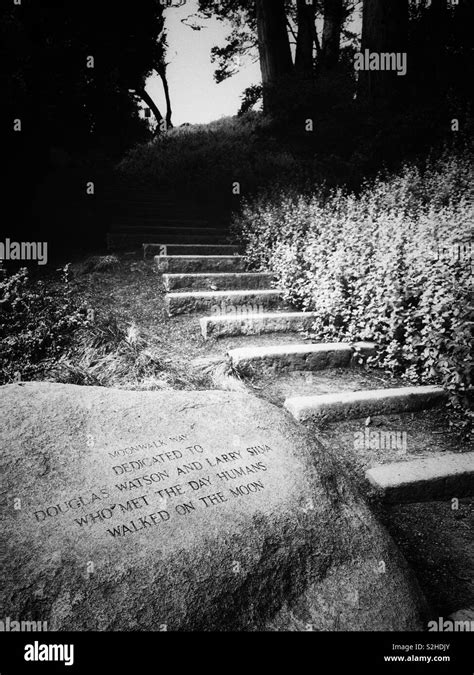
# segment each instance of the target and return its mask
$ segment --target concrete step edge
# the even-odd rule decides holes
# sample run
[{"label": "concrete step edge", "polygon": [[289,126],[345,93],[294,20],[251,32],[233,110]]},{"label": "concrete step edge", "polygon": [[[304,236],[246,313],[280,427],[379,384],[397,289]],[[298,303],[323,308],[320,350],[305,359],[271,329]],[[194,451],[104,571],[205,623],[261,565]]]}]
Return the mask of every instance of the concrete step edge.
[{"label": "concrete step edge", "polygon": [[311,323],[317,314],[308,312],[290,312],[286,311],[274,312],[255,312],[246,310],[242,312],[235,312],[231,314],[224,314],[204,317],[200,319],[200,327],[203,338],[207,340],[211,337],[227,337],[239,335],[258,335],[263,333],[280,332],[291,332],[297,330],[309,329]]},{"label": "concrete step edge", "polygon": [[366,478],[387,503],[414,503],[474,496],[474,452],[467,453],[453,453],[398,462],[375,465],[365,472]]},{"label": "concrete step edge", "polygon": [[243,347],[229,350],[228,357],[233,368],[244,373],[247,369],[258,370],[285,371],[314,371],[329,368],[347,367],[351,365],[355,353],[363,351],[366,356],[375,353],[376,345],[372,343],[356,343],[352,345],[348,343],[291,343],[258,347]]},{"label": "concrete step edge", "polygon": [[373,390],[361,390],[354,392],[340,392],[333,394],[293,397],[286,399],[284,406],[299,422],[312,418],[326,420],[359,418],[371,415],[388,414],[426,409],[442,403],[447,399],[446,392],[440,387],[430,385],[417,387],[407,387]]},{"label": "concrete step edge", "polygon": [[227,290],[219,291],[201,291],[174,293],[167,293],[165,296],[165,306],[169,316],[180,314],[184,314],[207,313],[214,310],[219,311],[223,308],[234,307],[241,305],[252,305],[259,306],[280,305],[283,301],[283,293],[278,290],[264,290],[257,289],[253,290],[245,290],[231,291]]},{"label": "concrete step edge", "polygon": [[178,299],[200,299],[223,298],[228,297],[233,298],[237,298],[241,296],[273,296],[273,295],[281,297],[283,296],[283,291],[278,289],[251,289],[247,290],[243,290],[203,291],[199,291],[168,293],[166,294],[165,298]]},{"label": "concrete step edge", "polygon": [[155,256],[156,263],[165,262],[169,260],[177,261],[182,259],[186,261],[193,260],[200,260],[204,261],[211,260],[246,260],[246,256],[238,255],[175,255],[171,256],[167,255],[168,256]]},{"label": "concrete step edge", "polygon": [[[267,273],[260,273],[241,271],[235,272],[200,272],[192,273],[194,272],[186,273],[187,272],[179,273],[174,272],[172,273],[166,273],[162,276],[171,279],[179,279],[189,277],[193,279],[208,278],[206,277],[215,278],[230,278],[238,276],[238,277],[261,278],[272,278],[272,275]],[[238,256],[232,256],[232,258],[236,258]]]}]

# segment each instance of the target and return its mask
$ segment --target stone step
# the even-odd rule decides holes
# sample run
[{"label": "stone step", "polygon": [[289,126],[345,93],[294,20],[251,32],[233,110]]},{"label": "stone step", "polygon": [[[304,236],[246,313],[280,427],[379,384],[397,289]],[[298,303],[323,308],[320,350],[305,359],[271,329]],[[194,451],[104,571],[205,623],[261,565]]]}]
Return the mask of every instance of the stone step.
[{"label": "stone step", "polygon": [[181,204],[163,201],[151,202],[125,200],[121,201],[117,200],[113,201],[102,199],[102,202],[109,208],[116,211],[118,215],[124,216],[129,212],[134,214],[139,213],[146,215],[157,213],[159,214],[164,211],[169,212],[173,218],[173,214],[183,214],[188,218],[193,218],[204,219],[204,214],[202,210],[197,210],[194,206],[181,203]]},{"label": "stone step", "polygon": [[167,204],[174,205],[178,207],[182,206],[184,204],[195,210],[200,207],[196,202],[192,202],[182,199],[176,199],[164,194],[153,196],[142,194],[126,194],[118,193],[113,194],[99,190],[97,193],[99,197],[111,203],[117,203],[142,205]]},{"label": "stone step", "polygon": [[295,397],[288,398],[284,405],[297,421],[303,421],[311,418],[327,421],[337,419],[350,419],[378,415],[407,412],[425,409],[439,405],[446,401],[446,393],[442,388],[435,386],[423,386],[419,387],[410,387],[374,390],[367,390],[320,395]]},{"label": "stone step", "polygon": [[232,255],[228,256],[222,255],[191,255],[169,256],[156,256],[155,260],[159,273],[186,273],[209,272],[236,272],[245,270],[247,259],[243,256]]},{"label": "stone step", "polygon": [[[340,343],[322,343],[320,344],[287,344],[272,346],[239,348],[228,351],[228,356],[234,369],[244,373],[249,370],[270,371],[314,371],[329,368],[348,367],[351,363],[355,350],[350,344]],[[375,345],[364,344],[366,351],[371,350],[375,351]]]},{"label": "stone step", "polygon": [[128,224],[119,224],[115,223],[109,226],[108,231],[111,235],[135,235],[139,234],[146,235],[155,235],[155,239],[149,243],[160,241],[159,236],[162,233],[174,233],[178,231],[182,232],[184,237],[188,233],[192,235],[197,232],[201,233],[205,232],[211,235],[220,234],[225,231],[226,235],[228,230],[210,227],[206,220],[201,223],[196,221],[176,220],[164,220],[150,224],[144,223],[135,218]]},{"label": "stone step", "polygon": [[218,228],[210,226],[208,220],[194,220],[190,218],[175,218],[157,217],[145,218],[134,214],[125,220],[121,220],[118,218],[114,218],[109,228],[110,234],[123,234],[134,233],[138,230],[146,234],[153,232],[160,232],[167,229],[202,230],[207,230],[221,232],[222,230]]},{"label": "stone step", "polygon": [[244,312],[226,316],[203,317],[200,321],[201,331],[204,339],[245,335],[255,335],[278,332],[294,332],[310,330],[316,315],[311,312],[298,312],[248,313]]},{"label": "stone step", "polygon": [[198,244],[223,243],[227,240],[228,234],[222,231],[214,230],[210,233],[207,229],[198,229],[188,230],[181,228],[170,228],[149,233],[145,232],[140,228],[136,228],[136,232],[109,233],[107,236],[107,245],[109,249],[116,249],[125,248],[131,246],[142,248],[143,244],[156,242],[157,238],[165,244],[177,244],[184,239],[191,243]]},{"label": "stone step", "polygon": [[162,197],[155,198],[141,197],[132,197],[122,196],[118,193],[114,195],[110,195],[106,193],[101,193],[100,198],[105,202],[110,204],[130,205],[138,207],[159,207],[164,206],[171,207],[175,206],[179,208],[179,202]]},{"label": "stone step", "polygon": [[239,291],[222,291],[200,292],[170,293],[165,296],[166,308],[170,316],[174,315],[204,311],[211,311],[215,313],[226,313],[232,308],[240,307],[243,305],[248,305],[254,308],[261,307],[273,307],[281,305],[283,301],[283,293],[278,290],[241,290]]},{"label": "stone step", "polygon": [[[100,192],[98,196],[102,201],[113,206],[113,205],[118,204],[124,206],[142,207],[165,206],[177,206],[179,209],[180,203],[165,196],[159,196],[155,198],[151,198],[148,196],[140,196],[132,195],[134,196],[121,195],[120,193],[112,194]],[[195,213],[196,206],[192,205]]]},{"label": "stone step", "polygon": [[219,273],[163,274],[163,282],[165,290],[169,292],[174,290],[185,289],[218,291],[219,290],[244,290],[267,289],[271,288],[273,278],[271,274],[242,272],[224,273]]},{"label": "stone step", "polygon": [[114,210],[104,207],[104,211],[107,209],[107,219],[113,231],[140,226],[144,228],[163,227],[172,227],[179,225],[190,227],[212,227],[220,225],[212,223],[205,219],[198,219],[190,214],[182,211],[176,211],[175,209],[165,210],[156,210],[153,212],[145,213],[134,210],[130,210],[125,214],[118,209]]},{"label": "stone step", "polygon": [[202,211],[197,211],[196,207],[185,203],[180,203],[162,200],[154,201],[119,199],[111,200],[102,197],[102,201],[110,208],[116,207],[122,209],[129,207],[133,209],[133,213],[138,212],[146,213],[159,212],[163,210],[167,210],[171,212],[186,214],[189,218],[203,215]]},{"label": "stone step", "polygon": [[142,202],[159,202],[163,201],[176,203],[178,201],[174,195],[167,191],[135,189],[124,188],[123,186],[118,186],[111,188],[104,186],[100,192],[101,196],[105,199],[116,201],[133,202],[133,201]]},{"label": "stone step", "polygon": [[135,216],[146,219],[151,218],[156,218],[160,220],[163,218],[174,220],[179,219],[184,219],[192,221],[206,221],[206,217],[192,209],[165,204],[147,205],[120,203],[113,204],[103,203],[104,208],[107,208],[111,216],[111,220],[117,220],[117,223],[122,223],[127,220],[132,221]]},{"label": "stone step", "polygon": [[197,256],[214,255],[237,255],[239,252],[239,246],[235,245],[221,244],[223,245],[213,244],[164,244],[148,243],[143,245],[144,259],[156,256],[166,256],[193,255]]},{"label": "stone step", "polygon": [[414,503],[474,496],[474,452],[445,454],[423,458],[374,466],[366,472],[366,477],[371,484],[376,487],[385,501],[389,503]]}]

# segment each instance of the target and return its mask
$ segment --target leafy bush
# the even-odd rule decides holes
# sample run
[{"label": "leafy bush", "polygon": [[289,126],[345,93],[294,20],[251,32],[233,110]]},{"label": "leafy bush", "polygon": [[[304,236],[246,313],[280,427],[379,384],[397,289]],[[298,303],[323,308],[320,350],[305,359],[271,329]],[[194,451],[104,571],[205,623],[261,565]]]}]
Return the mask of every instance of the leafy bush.
[{"label": "leafy bush", "polygon": [[19,379],[32,380],[44,371],[45,361],[56,358],[69,344],[76,329],[87,324],[87,309],[75,299],[70,277],[69,266],[62,268],[60,283],[49,283],[31,280],[27,269],[23,268],[14,274],[8,275],[0,281],[0,383],[4,384]]},{"label": "leafy bush", "polygon": [[[272,269],[285,292],[287,300],[300,309],[317,312],[313,330],[319,340],[374,340],[380,347],[372,363],[415,383],[441,382],[450,394],[451,406],[469,415],[469,397],[472,393],[472,330],[474,315],[470,302],[472,285],[472,258],[470,252],[472,157],[466,153],[456,157],[444,156],[421,169],[407,165],[400,174],[390,177],[380,177],[371,184],[366,184],[358,195],[337,190],[326,195],[321,190],[309,196],[289,194],[266,196],[247,203],[233,225],[247,243],[247,252],[255,269]],[[458,242],[467,242],[465,250],[459,249]]]},{"label": "leafy bush", "polygon": [[264,116],[250,112],[240,117],[227,118],[205,125],[192,125],[175,128],[156,138],[153,142],[135,147],[120,163],[119,169],[126,175],[140,181],[144,176],[163,187],[214,201],[216,196],[227,195],[231,198],[233,182],[240,182],[244,194],[269,181],[285,180],[288,174],[298,174],[297,158],[280,146],[270,131],[270,123]]}]

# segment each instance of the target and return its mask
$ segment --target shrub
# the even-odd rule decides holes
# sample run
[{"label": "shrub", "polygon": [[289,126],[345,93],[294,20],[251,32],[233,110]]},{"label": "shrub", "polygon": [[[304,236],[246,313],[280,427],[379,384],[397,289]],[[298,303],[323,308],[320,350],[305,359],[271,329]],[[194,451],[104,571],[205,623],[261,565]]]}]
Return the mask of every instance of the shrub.
[{"label": "shrub", "polygon": [[52,283],[31,280],[27,269],[24,268],[0,281],[0,381],[2,385],[16,379],[29,380],[33,379],[43,372],[45,361],[57,358],[70,343],[75,330],[87,324],[87,310],[75,297],[70,279],[69,264],[61,270],[60,282]]},{"label": "shrub", "polygon": [[144,178],[162,187],[213,202],[223,196],[232,197],[233,182],[240,182],[243,193],[248,193],[260,186],[271,181],[283,181],[289,174],[296,175],[299,171],[297,158],[283,148],[272,136],[269,120],[257,113],[248,112],[241,117],[225,118],[206,125],[192,125],[175,128],[157,137],[153,142],[135,147],[120,163],[119,168],[124,175],[139,180]]},{"label": "shrub", "polygon": [[298,308],[317,312],[313,330],[319,340],[374,340],[380,347],[372,363],[415,383],[441,382],[450,394],[451,406],[472,418],[468,409],[472,386],[472,341],[473,309],[469,303],[472,283],[472,262],[468,248],[458,256],[457,242],[469,242],[472,219],[472,202],[469,191],[472,180],[472,157],[466,153],[455,157],[444,156],[422,169],[408,165],[396,176],[379,178],[364,187],[358,195],[337,190],[326,195],[321,190],[309,196],[289,194],[261,197],[246,204],[233,225],[247,244],[247,252],[255,269],[272,269],[285,293],[286,299]]}]

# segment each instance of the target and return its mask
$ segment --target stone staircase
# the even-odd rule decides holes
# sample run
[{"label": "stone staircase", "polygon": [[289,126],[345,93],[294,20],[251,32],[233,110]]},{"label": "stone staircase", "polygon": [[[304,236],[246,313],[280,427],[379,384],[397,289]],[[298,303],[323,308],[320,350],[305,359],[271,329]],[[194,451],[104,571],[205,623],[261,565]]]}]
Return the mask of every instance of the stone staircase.
[{"label": "stone staircase", "polygon": [[[247,261],[234,247],[231,254],[222,254],[222,246],[207,244],[208,248],[194,243],[170,245],[163,244],[144,245],[144,251],[159,250],[153,261],[162,277],[166,310],[169,316],[195,315],[204,340],[245,336],[249,337],[249,346],[227,350],[227,360],[233,371],[242,375],[269,374],[273,377],[290,372],[313,372],[331,368],[350,368],[353,364],[364,362],[377,348],[375,344],[364,342],[352,344],[330,343],[312,344],[307,342],[259,346],[255,344],[256,337],[263,334],[296,333],[311,329],[314,313],[296,312],[285,305],[283,291],[275,287],[271,273],[247,272]],[[289,396],[283,406],[298,422],[359,419],[380,415],[418,411],[441,405],[447,400],[442,388],[429,386],[343,392],[327,395]],[[446,499],[446,484],[459,496],[471,496],[474,491],[474,453],[463,453],[456,460],[440,462],[438,457],[425,458],[423,464],[427,480],[423,480],[413,463],[413,471],[401,470],[394,464],[373,466],[366,473],[367,480],[379,491],[382,498],[387,497],[392,503],[400,494],[400,501],[420,500],[420,491],[433,499]],[[412,457],[407,464],[418,461]],[[388,482],[387,472],[393,477]]]},{"label": "stone staircase", "polygon": [[[179,199],[164,192],[138,187],[131,189],[114,184],[104,198],[109,216],[107,243],[110,250],[133,251],[141,249],[145,260],[152,260],[162,278],[166,311],[171,318],[186,315],[196,316],[196,328],[205,340],[225,338],[248,338],[249,345],[227,350],[227,361],[231,371],[242,376],[279,378],[289,374],[313,373],[331,368],[348,368],[357,363],[363,363],[378,348],[372,343],[341,344],[295,341],[295,335],[311,329],[315,315],[310,312],[298,312],[285,305],[283,290],[276,288],[271,273],[249,271],[248,262],[230,236],[220,217],[211,222],[189,200]],[[317,423],[418,411],[443,404],[446,399],[445,392],[437,387],[409,387],[338,392],[329,394],[302,393],[292,386],[283,403],[284,407],[300,424]],[[398,466],[394,464],[372,466],[366,473],[366,479],[391,501],[420,500],[420,491],[433,498],[445,499],[447,483],[457,495],[474,492],[474,453],[463,453],[459,458],[440,462],[438,457],[423,458],[422,470],[417,469],[415,457]],[[282,344],[281,337],[286,334],[294,334],[287,344]],[[259,336],[265,335],[274,342],[261,344]],[[413,472],[402,464],[413,465]]]},{"label": "stone staircase", "polygon": [[[159,190],[142,187],[111,183],[102,191],[101,200],[108,219],[107,248],[112,251],[127,251],[142,247],[145,257],[155,254],[162,247],[170,247],[166,250],[169,255],[178,255],[197,245],[198,253],[233,254],[237,247],[228,246],[229,233],[221,218],[214,217],[212,221],[203,215],[199,206],[188,199],[181,199],[165,190]],[[184,241],[189,242],[185,247],[180,244]]]},{"label": "stone staircase", "polygon": [[[276,285],[271,273],[249,271],[247,260],[230,238],[227,229],[199,218],[186,207],[154,195],[152,200],[136,202],[138,218],[121,206],[109,229],[108,248],[124,251],[141,249],[145,260],[152,260],[162,280],[166,311],[171,320],[180,321],[187,315],[194,321],[204,340],[236,339],[240,346],[226,349],[227,366],[221,358],[211,359],[226,371],[227,381],[236,381],[227,373],[260,378],[260,382],[278,381],[278,386],[290,374],[290,383],[280,401],[287,413],[299,424],[307,426],[336,421],[337,430],[336,443],[341,440],[340,424],[355,419],[362,425],[371,417],[422,410],[444,404],[446,393],[438,387],[406,387],[394,389],[364,389],[327,394],[315,393],[315,380],[312,374],[329,369],[348,369],[365,361],[377,348],[376,344],[364,342],[353,344],[326,343],[312,344],[297,335],[311,331],[315,316],[313,312],[299,312],[286,305],[283,292]],[[425,456],[414,454],[401,459],[382,455],[366,464],[365,481],[387,505],[411,504],[414,508],[424,501],[448,502],[453,498],[472,497],[474,493],[474,452],[443,453]],[[298,384],[300,374],[310,379],[304,397]],[[321,447],[330,454],[333,450],[318,432]],[[343,381],[337,388],[346,386]],[[365,385],[359,381],[358,388]]]},{"label": "stone staircase", "polygon": [[193,254],[197,256],[233,256],[238,254],[239,248],[238,246],[226,244],[170,244],[162,244],[144,243],[142,247],[143,249],[143,256],[145,260],[155,257],[156,255],[173,257],[176,256],[180,257]]},{"label": "stone staircase", "polygon": [[188,244],[188,255],[159,255],[155,257],[155,263],[161,276],[165,293],[165,307],[170,317],[182,314],[212,313],[199,318],[203,338],[258,334],[282,331],[299,330],[301,326],[308,325],[310,315],[300,312],[288,312],[285,306],[283,291],[274,287],[272,275],[264,272],[247,272],[247,259],[241,255],[203,255],[195,252],[196,247]]}]

